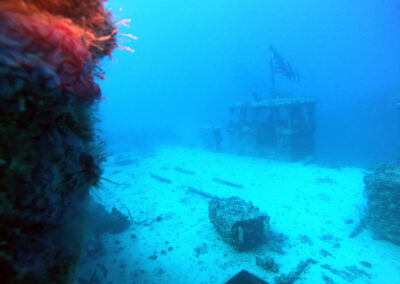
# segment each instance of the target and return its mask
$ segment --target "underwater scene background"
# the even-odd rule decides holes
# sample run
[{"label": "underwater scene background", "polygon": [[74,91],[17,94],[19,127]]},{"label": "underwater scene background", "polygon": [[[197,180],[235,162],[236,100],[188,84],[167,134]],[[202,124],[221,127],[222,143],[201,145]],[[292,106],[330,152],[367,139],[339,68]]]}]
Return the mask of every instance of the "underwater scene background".
[{"label": "underwater scene background", "polygon": [[240,283],[374,283],[400,283],[400,17],[400,2],[391,0],[318,1],[236,0],[227,1],[97,0],[8,0],[0,3],[0,269],[4,283]]},{"label": "underwater scene background", "polygon": [[113,141],[112,145],[129,141],[130,128],[166,128],[179,129],[190,138],[197,129],[204,126],[223,126],[228,123],[229,115],[227,108],[229,104],[251,99],[253,92],[264,98],[270,91],[269,50],[271,44],[286,58],[301,76],[300,82],[292,83],[281,76],[276,79],[279,90],[317,97],[316,155],[321,162],[372,167],[378,163],[397,159],[399,144],[397,127],[399,119],[396,103],[398,98],[398,77],[400,69],[398,18],[399,2],[395,1],[307,1],[300,3],[293,1],[261,1],[202,1],[197,3],[178,1],[133,1],[112,1],[108,4],[120,18],[132,18],[131,29],[125,30],[140,38],[130,44],[137,53],[131,54],[118,50],[112,55],[118,61],[107,66],[107,79],[102,85],[104,95],[111,100],[100,106],[104,117],[104,130]]},{"label": "underwater scene background", "polygon": [[[399,89],[400,59],[399,4],[395,1],[240,1],[109,1],[109,5],[120,18],[131,18],[130,28],[122,31],[133,33],[139,39],[129,44],[135,51],[132,55],[118,49],[114,54],[114,62],[107,65],[107,80],[102,83],[103,94],[110,99],[100,105],[101,123],[108,149],[114,153],[106,167],[104,176],[121,185],[107,185],[102,201],[110,209],[114,206],[126,214],[126,206],[130,208],[134,223],[115,247],[121,253],[111,257],[115,262],[111,270],[118,274],[107,279],[137,283],[262,283],[238,272],[244,270],[270,283],[400,283],[399,263],[398,232],[397,221],[400,210],[386,211],[383,207],[398,206],[400,201],[397,168],[375,168],[382,163],[397,163],[399,152]],[[281,156],[247,149],[248,144],[257,143],[250,139],[232,143],[232,123],[228,107],[241,102],[252,102],[271,98],[271,45],[301,77],[293,82],[281,74],[275,76],[276,91],[299,97],[315,97],[315,126],[313,152],[291,162]],[[250,249],[244,243],[263,238],[261,226],[268,222],[268,241]],[[237,223],[249,224],[247,241],[237,240]],[[240,202],[248,202],[256,207],[256,213]],[[388,194],[380,201],[379,191]],[[112,238],[104,241],[114,248]],[[234,196],[240,200],[224,199]],[[304,143],[299,139],[294,144]]]}]

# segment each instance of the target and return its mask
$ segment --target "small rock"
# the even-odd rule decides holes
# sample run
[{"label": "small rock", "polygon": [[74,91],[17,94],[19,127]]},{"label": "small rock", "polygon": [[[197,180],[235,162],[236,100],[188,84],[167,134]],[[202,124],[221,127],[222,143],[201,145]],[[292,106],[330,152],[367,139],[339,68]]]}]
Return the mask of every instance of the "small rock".
[{"label": "small rock", "polygon": [[327,284],[335,284],[335,282],[329,277],[325,275],[323,275],[322,278],[325,282]]},{"label": "small rock", "polygon": [[158,255],[154,254],[148,257],[150,258],[148,259],[155,260],[157,259],[157,256]]},{"label": "small rock", "polygon": [[364,267],[371,268],[372,268],[372,264],[366,261],[360,261],[360,264],[364,266]]},{"label": "small rock", "polygon": [[323,257],[331,256],[332,258],[332,254],[327,251],[328,250],[322,249],[321,248],[320,253]]},{"label": "small rock", "polygon": [[312,247],[313,243],[313,242],[311,238],[306,235],[300,235],[299,238],[301,243],[311,245]]},{"label": "small rock", "polygon": [[198,255],[207,253],[207,244],[205,243],[201,246],[199,246],[195,248],[195,251],[197,254]]},{"label": "small rock", "polygon": [[279,266],[275,261],[273,257],[269,257],[267,256],[263,258],[256,256],[255,261],[256,259],[256,265],[264,269],[265,270],[270,271],[274,273],[278,273],[279,271]]}]

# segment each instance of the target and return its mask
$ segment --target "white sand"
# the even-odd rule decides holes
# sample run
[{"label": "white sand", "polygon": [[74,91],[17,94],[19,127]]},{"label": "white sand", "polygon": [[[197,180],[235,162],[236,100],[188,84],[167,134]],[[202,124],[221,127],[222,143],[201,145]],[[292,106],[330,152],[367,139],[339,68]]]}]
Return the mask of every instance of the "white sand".
[{"label": "white sand", "polygon": [[[89,277],[96,263],[104,264],[109,271],[105,283],[223,283],[243,268],[271,283],[278,274],[268,272],[255,265],[255,256],[271,255],[280,265],[280,273],[287,273],[293,270],[300,261],[311,258],[319,262],[310,266],[296,283],[325,283],[321,276],[326,275],[336,283],[351,283],[321,267],[324,264],[341,271],[352,264],[369,273],[371,277],[361,276],[352,283],[400,283],[400,248],[388,242],[372,239],[370,232],[365,230],[355,238],[348,238],[364,210],[363,185],[364,170],[355,168],[332,169],[298,163],[288,163],[227,154],[209,152],[199,149],[167,147],[158,150],[153,156],[140,159],[137,164],[119,165],[115,162],[134,158],[132,153],[115,154],[106,165],[104,176],[120,185],[105,183],[96,194],[109,211],[114,206],[126,214],[121,202],[130,209],[135,222],[153,221],[160,215],[163,220],[146,225],[131,224],[129,230],[117,235],[103,235],[107,253],[93,263],[87,262],[82,268]],[[288,238],[284,247],[285,255],[269,251],[264,247],[248,252],[239,252],[223,242],[208,219],[208,199],[186,191],[186,185],[223,197],[238,196],[252,203],[270,216],[271,231],[285,234]],[[243,190],[214,182],[213,177],[243,185]],[[161,182],[151,177],[151,173],[171,180],[170,184]],[[206,243],[207,251],[199,255],[194,249]],[[196,173],[192,176],[175,170],[176,166]],[[363,267],[359,261],[367,261],[372,264],[372,268]],[[321,249],[327,250],[332,256],[321,256]],[[345,224],[350,218],[355,222]],[[305,242],[306,235],[311,242]],[[157,259],[149,258],[155,254]],[[137,238],[131,239],[133,233]]]}]

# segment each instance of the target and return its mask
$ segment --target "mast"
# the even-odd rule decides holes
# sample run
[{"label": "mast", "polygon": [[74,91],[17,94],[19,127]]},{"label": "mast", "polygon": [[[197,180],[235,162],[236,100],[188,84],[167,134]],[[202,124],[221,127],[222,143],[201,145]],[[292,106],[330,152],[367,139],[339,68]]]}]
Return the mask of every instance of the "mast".
[{"label": "mast", "polygon": [[271,88],[270,90],[271,98],[276,98],[276,91],[275,80],[274,63],[274,55],[273,48],[271,45],[270,50],[270,75],[271,85],[270,83]]}]

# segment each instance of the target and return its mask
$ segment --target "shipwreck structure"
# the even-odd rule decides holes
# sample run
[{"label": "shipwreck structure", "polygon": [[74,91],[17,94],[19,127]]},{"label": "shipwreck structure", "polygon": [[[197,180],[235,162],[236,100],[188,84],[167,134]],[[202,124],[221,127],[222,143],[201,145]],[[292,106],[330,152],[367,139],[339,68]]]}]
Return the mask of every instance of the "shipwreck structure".
[{"label": "shipwreck structure", "polygon": [[313,154],[314,150],[315,108],[315,99],[308,97],[280,97],[256,101],[256,100],[235,104],[229,106],[230,118],[228,129],[229,141],[229,148],[237,153],[261,156],[274,156],[291,160],[296,160],[305,158]]},{"label": "shipwreck structure", "polygon": [[256,96],[251,100],[230,105],[229,108],[230,119],[227,131],[229,139],[228,148],[233,152],[241,154],[274,157],[292,160],[297,160],[306,158],[313,155],[314,149],[315,115],[315,98],[295,96],[291,94],[276,91],[275,82],[275,75],[280,74],[290,81],[297,81],[301,78],[282,57],[277,52],[272,46],[271,48],[271,91],[267,98],[261,99]]}]

